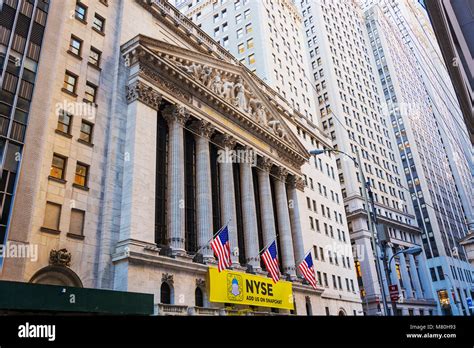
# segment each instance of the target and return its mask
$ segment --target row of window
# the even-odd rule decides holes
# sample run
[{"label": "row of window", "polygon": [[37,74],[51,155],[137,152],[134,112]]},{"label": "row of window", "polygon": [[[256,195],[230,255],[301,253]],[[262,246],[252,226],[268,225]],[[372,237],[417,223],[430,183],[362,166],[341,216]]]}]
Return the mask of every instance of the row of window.
[{"label": "row of window", "polygon": [[[49,178],[55,179],[60,181],[65,182],[66,170],[68,158],[54,152],[51,166]],[[87,189],[89,170],[89,165],[83,163],[78,161],[76,164],[75,174],[74,181],[73,185],[80,188]]]},{"label": "row of window", "polygon": [[[345,289],[344,289],[341,276],[332,275],[332,285],[334,289],[339,290],[347,290],[345,291],[356,293],[355,289],[353,279],[345,278]],[[326,272],[323,272],[317,271],[318,283],[325,286],[325,287],[329,288],[328,275]]]},{"label": "row of window", "polygon": [[[62,209],[62,205],[54,202],[46,201],[45,213],[43,223],[41,230],[46,232],[53,232],[60,233],[60,225]],[[72,208],[71,212],[68,236],[83,239],[84,235],[84,231],[85,211],[80,209]]]},{"label": "row of window", "polygon": [[[75,13],[75,18],[81,22],[87,25],[88,8],[87,6],[79,1],[76,2]],[[97,13],[95,13],[94,16],[92,26],[93,30],[94,30],[102,34],[104,33],[105,27],[105,18],[104,18]],[[100,2],[104,3],[104,0]]]},{"label": "row of window", "polygon": [[[72,35],[71,36],[68,53],[72,54],[77,57],[82,58],[82,56],[83,40],[82,40],[76,36]],[[100,68],[101,58],[102,52],[92,46],[90,48],[88,59],[88,64],[98,68]]]},{"label": "row of window", "polygon": [[[77,96],[76,92],[79,78],[79,76],[69,71],[66,71],[65,74],[63,86],[62,91],[72,95]],[[96,103],[98,87],[92,83],[87,80],[86,84],[84,101],[92,104]]]}]

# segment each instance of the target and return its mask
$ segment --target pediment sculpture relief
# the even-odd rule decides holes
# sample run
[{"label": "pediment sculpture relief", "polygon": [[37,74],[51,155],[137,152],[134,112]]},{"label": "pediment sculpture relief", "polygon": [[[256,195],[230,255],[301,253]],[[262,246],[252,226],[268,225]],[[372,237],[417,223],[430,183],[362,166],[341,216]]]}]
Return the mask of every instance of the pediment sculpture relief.
[{"label": "pediment sculpture relief", "polygon": [[290,141],[287,132],[278,119],[270,115],[269,110],[265,107],[264,103],[253,94],[246,85],[243,78],[239,76],[231,79],[223,78],[220,72],[208,66],[194,63],[186,65],[176,62],[177,66],[203,84],[207,88],[220,97],[227,101],[240,110],[248,115],[254,120],[265,127],[276,136],[286,141]]}]

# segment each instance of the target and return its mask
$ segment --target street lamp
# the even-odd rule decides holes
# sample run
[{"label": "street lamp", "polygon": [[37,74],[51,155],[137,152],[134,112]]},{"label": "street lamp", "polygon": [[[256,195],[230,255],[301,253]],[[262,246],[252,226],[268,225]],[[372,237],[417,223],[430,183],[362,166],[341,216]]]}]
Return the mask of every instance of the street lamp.
[{"label": "street lamp", "polygon": [[400,254],[404,254],[417,255],[421,253],[422,252],[422,248],[419,246],[415,246],[405,249],[403,249],[399,251],[392,255],[388,262],[389,268],[390,269],[391,262],[394,258],[396,256]]},{"label": "street lamp", "polygon": [[[377,275],[379,282],[385,314],[388,315],[388,306],[386,300],[386,296],[381,274],[379,250],[378,251],[375,235],[374,227],[372,223],[372,216],[369,208],[369,204],[368,195],[371,194],[370,187],[370,183],[366,179],[360,159],[359,153],[356,149],[356,158],[342,151],[332,148],[328,148],[326,149],[314,149],[309,151],[309,154],[312,155],[317,156],[326,152],[332,152],[344,154],[348,157],[354,162],[355,166],[359,168],[362,179],[364,183],[364,187],[363,194],[365,203],[365,207],[368,219],[369,228],[371,233],[371,239],[373,251],[375,254],[375,259]],[[373,207],[374,218],[375,216],[375,208]]]}]

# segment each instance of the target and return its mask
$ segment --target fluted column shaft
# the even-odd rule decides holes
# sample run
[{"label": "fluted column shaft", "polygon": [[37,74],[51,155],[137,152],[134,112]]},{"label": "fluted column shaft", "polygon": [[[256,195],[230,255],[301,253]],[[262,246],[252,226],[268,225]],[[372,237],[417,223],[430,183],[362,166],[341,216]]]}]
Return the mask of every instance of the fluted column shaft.
[{"label": "fluted column shaft", "polygon": [[271,191],[270,177],[269,173],[272,166],[272,162],[267,159],[260,159],[259,164],[258,177],[260,201],[260,206],[262,225],[263,242],[264,246],[268,245],[274,240],[276,240],[276,230],[274,216],[272,192]]},{"label": "fluted column shaft", "polygon": [[418,299],[422,299],[423,298],[423,294],[420,282],[418,271],[416,265],[415,259],[413,255],[409,254],[410,271],[413,283],[413,285],[415,289],[416,298]]},{"label": "fluted column shaft", "polygon": [[426,260],[423,253],[419,253],[416,257],[418,261],[418,266],[419,264],[418,271],[420,276],[420,280],[423,288],[424,298],[429,299],[433,298],[433,292],[430,278],[428,274],[426,262]]},{"label": "fluted column shaft", "polygon": [[391,247],[387,245],[386,248],[387,256],[387,260],[391,260],[389,266],[391,273],[390,271],[390,276],[391,284],[393,285],[397,285],[398,288],[401,293],[401,289],[396,268],[396,261],[394,257],[392,260],[393,252]]},{"label": "fluted column shaft", "polygon": [[255,271],[255,269],[260,269],[259,254],[258,231],[256,209],[253,180],[251,163],[244,161],[240,166],[241,193],[243,225],[244,229],[246,260],[247,264],[251,265]]},{"label": "fluted column shaft", "polygon": [[[232,265],[239,265],[238,253],[235,253],[234,250],[238,250],[237,221],[236,215],[235,196],[233,168],[232,160],[225,156],[219,156],[220,184],[221,219],[223,224],[228,222],[229,240],[230,242]],[[224,135],[222,141],[226,152],[232,150],[235,145],[235,141],[230,135]]]},{"label": "fluted column shaft", "polygon": [[185,170],[184,163],[184,139],[183,127],[186,121],[189,117],[189,114],[185,108],[180,106],[169,106],[163,111],[163,115],[168,122],[169,128],[168,163],[167,174],[168,178],[167,197],[167,216],[168,238],[170,246],[174,255],[179,254],[185,254],[185,183],[184,174]]},{"label": "fluted column shaft", "polygon": [[282,273],[288,275],[292,278],[296,277],[295,262],[293,248],[293,244],[290,223],[287,195],[285,182],[288,173],[284,170],[279,169],[279,179],[275,180],[275,189],[279,235],[279,239],[281,244],[281,248]]},{"label": "fluted column shaft", "polygon": [[196,196],[197,232],[198,248],[202,247],[201,252],[205,260],[209,260],[214,256],[209,241],[213,235],[212,193],[211,178],[210,153],[209,148],[209,140],[214,130],[210,123],[199,121],[196,127],[197,134],[196,139]]},{"label": "fluted column shaft", "polygon": [[413,298],[413,293],[410,278],[408,271],[408,269],[406,263],[405,256],[403,253],[399,255],[401,275],[404,287],[406,291],[407,298],[409,299]]},{"label": "fluted column shaft", "polygon": [[298,187],[300,187],[296,178],[293,178],[289,188],[289,206],[291,226],[293,245],[294,254],[296,263],[301,262],[304,257],[304,247],[302,231],[300,216],[297,193],[298,195]]}]

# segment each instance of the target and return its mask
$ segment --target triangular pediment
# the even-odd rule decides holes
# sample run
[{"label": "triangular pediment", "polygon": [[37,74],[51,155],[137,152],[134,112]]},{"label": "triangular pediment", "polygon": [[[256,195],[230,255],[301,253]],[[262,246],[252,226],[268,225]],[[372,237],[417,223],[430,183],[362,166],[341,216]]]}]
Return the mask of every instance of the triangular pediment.
[{"label": "triangular pediment", "polygon": [[245,66],[232,60],[227,61],[199,52],[189,50],[143,36],[139,36],[121,48],[126,51],[127,47],[138,42],[167,65],[168,71],[170,67],[181,75],[180,79],[188,79],[187,84],[192,83],[194,89],[205,95],[207,99],[239,114],[247,123],[251,123],[262,131],[268,133],[269,137],[284,144],[295,152],[302,161],[307,160],[309,156],[306,149],[286,123],[285,109],[276,103],[271,93],[267,93],[268,87],[262,83],[260,79],[248,70]]}]

